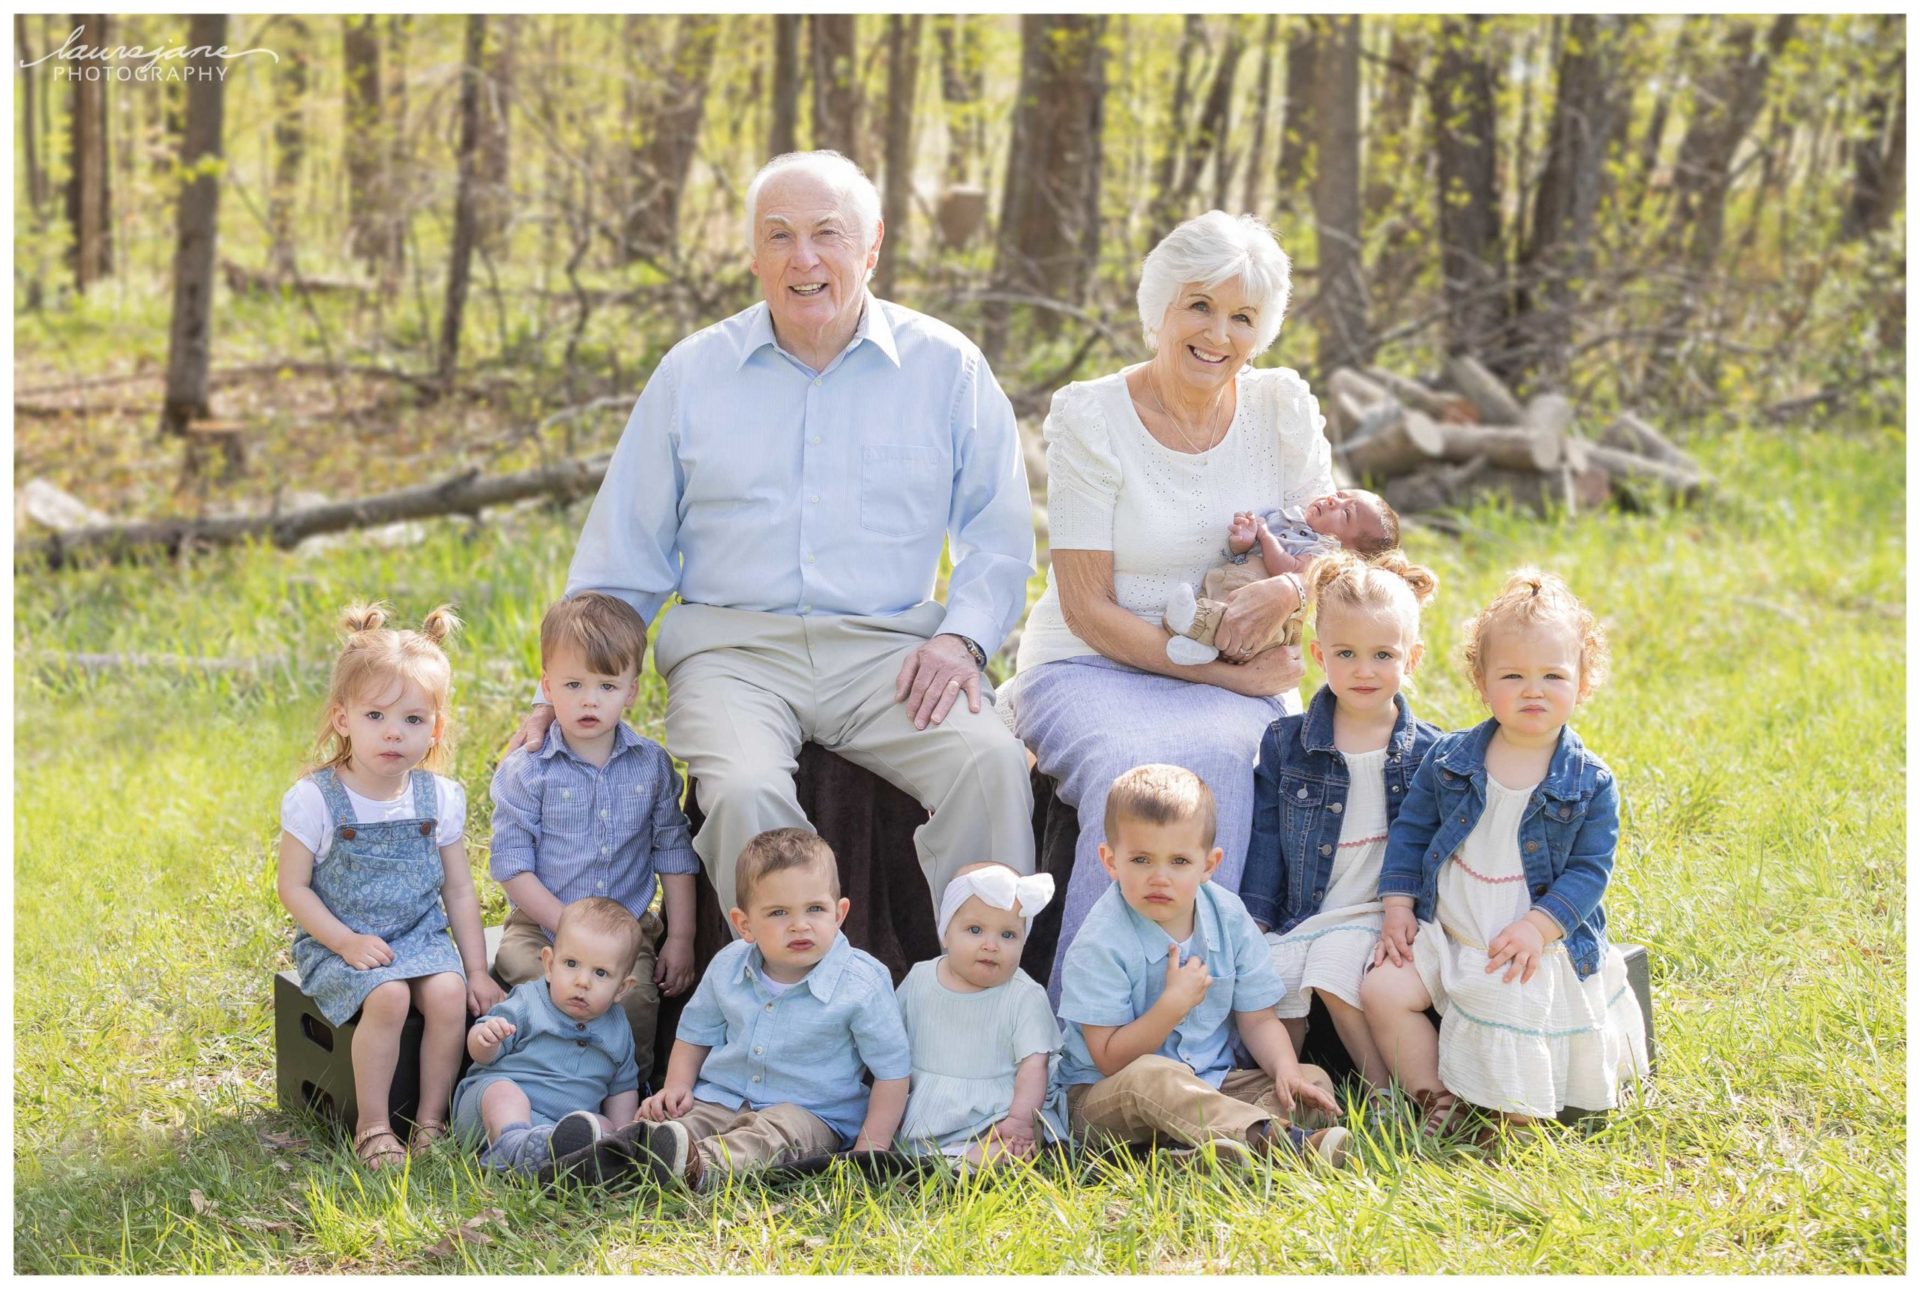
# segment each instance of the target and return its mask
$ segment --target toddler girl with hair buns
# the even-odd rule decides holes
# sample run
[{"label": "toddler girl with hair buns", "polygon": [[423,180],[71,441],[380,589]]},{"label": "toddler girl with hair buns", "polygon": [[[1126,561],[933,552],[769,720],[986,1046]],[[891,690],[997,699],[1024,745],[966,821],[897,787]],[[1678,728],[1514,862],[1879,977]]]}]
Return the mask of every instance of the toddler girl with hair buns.
[{"label": "toddler girl with hair buns", "polygon": [[[1642,1019],[1619,949],[1608,944],[1603,899],[1612,869],[1618,832],[1618,795],[1614,776],[1571,730],[1568,718],[1605,676],[1608,652],[1597,619],[1556,576],[1523,568],[1469,626],[1464,663],[1492,719],[1438,739],[1418,772],[1392,829],[1379,887],[1385,907],[1380,944],[1362,993],[1374,1040],[1401,1086],[1423,1107],[1428,1131],[1447,1129],[1466,1102],[1500,1112],[1517,1128],[1570,1107],[1599,1111],[1617,1106],[1623,1081],[1644,1077],[1647,1068]],[[1425,1014],[1430,1004],[1443,1016],[1438,1034]]]},{"label": "toddler girl with hair buns", "polygon": [[351,1049],[358,1114],[353,1145],[362,1162],[374,1170],[407,1157],[389,1121],[389,1100],[402,1026],[415,1005],[426,1019],[420,1054],[420,1097],[412,1144],[415,1153],[446,1134],[446,1113],[470,1013],[482,1014],[505,997],[488,973],[479,908],[463,845],[465,798],[460,785],[438,774],[447,753],[450,665],[441,645],[460,622],[445,605],[428,614],[419,631],[385,629],[386,608],[353,604],[342,616],[346,642],[332,669],[327,705],[316,741],[318,767],[282,796],[278,895],[301,929],[292,947],[303,990],[335,1026],[361,1013]]},{"label": "toddler girl with hair buns", "polygon": [[1366,1080],[1381,1088],[1389,1076],[1361,1012],[1361,984],[1383,920],[1376,889],[1389,830],[1420,764],[1441,730],[1414,717],[1401,690],[1421,659],[1420,610],[1437,588],[1435,576],[1394,549],[1369,559],[1342,550],[1315,559],[1306,572],[1315,616],[1311,654],[1327,678],[1305,713],[1276,720],[1263,738],[1258,758],[1253,832],[1240,894],[1266,935],[1275,969],[1288,990],[1275,1009],[1299,1049],[1304,1041],[1312,996],[1318,994],[1343,1045]]}]

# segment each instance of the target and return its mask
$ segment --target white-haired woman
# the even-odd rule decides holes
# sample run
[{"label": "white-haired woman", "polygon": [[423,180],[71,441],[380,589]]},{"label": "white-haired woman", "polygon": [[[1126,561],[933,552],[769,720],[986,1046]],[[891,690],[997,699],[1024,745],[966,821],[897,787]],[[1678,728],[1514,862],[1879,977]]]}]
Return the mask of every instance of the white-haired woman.
[{"label": "white-haired woman", "polygon": [[1220,658],[1192,667],[1169,662],[1162,613],[1175,583],[1196,582],[1219,555],[1233,515],[1298,505],[1332,490],[1330,455],[1318,406],[1301,377],[1291,369],[1248,366],[1278,333],[1290,287],[1289,262],[1262,221],[1215,210],[1176,227],[1145,259],[1137,299],[1150,360],[1056,392],[1046,424],[1052,574],[1021,638],[1013,705],[1016,730],[1079,820],[1080,832],[1049,989],[1058,1004],[1060,964],[1085,914],[1110,882],[1098,858],[1107,792],[1114,778],[1137,764],[1181,764],[1205,780],[1216,796],[1222,864],[1212,879],[1236,891],[1250,831],[1254,757],[1267,724],[1299,707],[1297,689],[1305,670],[1297,648],[1264,646],[1300,607],[1304,586],[1292,573],[1254,582],[1233,593],[1214,636]]}]

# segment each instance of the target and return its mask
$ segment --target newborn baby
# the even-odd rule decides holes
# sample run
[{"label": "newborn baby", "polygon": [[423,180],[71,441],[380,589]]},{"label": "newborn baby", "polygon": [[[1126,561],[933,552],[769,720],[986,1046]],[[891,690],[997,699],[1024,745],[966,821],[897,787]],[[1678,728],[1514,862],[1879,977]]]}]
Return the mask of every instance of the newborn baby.
[{"label": "newborn baby", "polygon": [[[1398,545],[1399,516],[1379,495],[1364,490],[1346,489],[1311,500],[1304,508],[1285,508],[1265,513],[1238,512],[1230,523],[1224,561],[1207,570],[1198,595],[1190,584],[1179,584],[1171,591],[1163,620],[1171,634],[1166,651],[1170,662],[1196,666],[1219,657],[1212,640],[1230,593],[1249,583],[1284,573],[1302,573],[1314,557],[1342,547],[1368,557]],[[1258,646],[1254,652],[1279,644],[1299,643],[1298,617],[1293,627]]]}]

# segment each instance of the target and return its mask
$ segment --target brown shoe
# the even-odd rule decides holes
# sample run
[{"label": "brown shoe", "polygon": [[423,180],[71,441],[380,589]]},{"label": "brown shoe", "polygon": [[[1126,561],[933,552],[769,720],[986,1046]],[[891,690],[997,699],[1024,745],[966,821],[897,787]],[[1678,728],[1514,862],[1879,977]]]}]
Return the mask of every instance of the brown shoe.
[{"label": "brown shoe", "polygon": [[408,1152],[389,1125],[383,1124],[364,1129],[354,1136],[353,1145],[356,1155],[365,1167],[372,1171],[378,1171],[385,1167],[403,1164],[408,1158]]},{"label": "brown shoe", "polygon": [[1409,1094],[1421,1113],[1421,1130],[1424,1135],[1437,1138],[1445,1137],[1462,1126],[1470,1112],[1469,1107],[1455,1095],[1447,1091],[1417,1090]]}]

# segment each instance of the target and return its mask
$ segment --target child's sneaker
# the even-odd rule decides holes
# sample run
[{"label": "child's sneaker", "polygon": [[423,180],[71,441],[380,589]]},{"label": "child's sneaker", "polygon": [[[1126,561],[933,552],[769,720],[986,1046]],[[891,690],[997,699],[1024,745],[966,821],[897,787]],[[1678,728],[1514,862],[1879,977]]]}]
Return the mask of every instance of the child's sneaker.
[{"label": "child's sneaker", "polygon": [[565,1115],[556,1123],[548,1140],[550,1154],[557,1161],[590,1147],[604,1135],[599,1116],[590,1111],[580,1110]]},{"label": "child's sneaker", "polygon": [[1351,1156],[1349,1145],[1351,1136],[1348,1129],[1337,1126],[1320,1129],[1310,1133],[1301,1127],[1276,1123],[1252,1130],[1249,1135],[1255,1149],[1271,1158],[1296,1158],[1335,1169],[1348,1167]]}]

